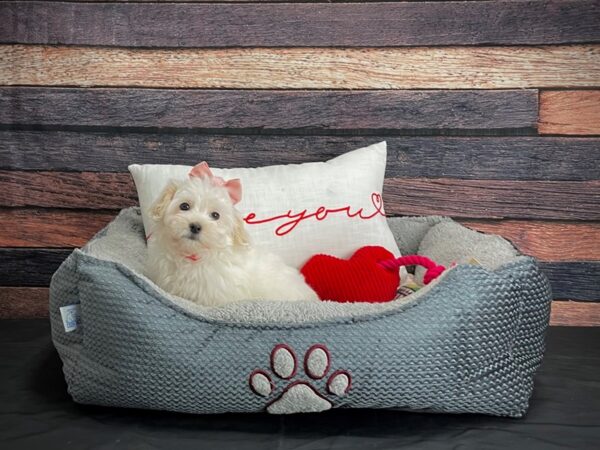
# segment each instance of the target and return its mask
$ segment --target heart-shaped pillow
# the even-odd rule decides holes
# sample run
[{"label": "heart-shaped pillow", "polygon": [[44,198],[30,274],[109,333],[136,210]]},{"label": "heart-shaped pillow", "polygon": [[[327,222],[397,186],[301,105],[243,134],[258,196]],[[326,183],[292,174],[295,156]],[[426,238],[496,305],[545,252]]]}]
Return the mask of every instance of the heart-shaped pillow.
[{"label": "heart-shaped pillow", "polygon": [[377,246],[367,246],[359,249],[347,260],[328,255],[319,254],[310,258],[301,270],[307,282],[322,300],[332,300],[340,302],[369,302],[374,303],[391,301],[396,297],[398,287],[400,283],[400,276],[397,268],[391,269],[385,267],[380,263],[396,259],[394,255],[384,248]]}]

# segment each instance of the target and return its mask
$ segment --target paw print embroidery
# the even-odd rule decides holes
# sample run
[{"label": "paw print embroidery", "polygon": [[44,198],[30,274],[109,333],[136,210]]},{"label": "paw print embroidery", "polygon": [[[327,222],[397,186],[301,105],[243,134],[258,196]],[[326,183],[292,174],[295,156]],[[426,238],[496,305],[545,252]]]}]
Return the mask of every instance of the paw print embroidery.
[{"label": "paw print embroidery", "polygon": [[[291,381],[298,372],[298,361],[294,350],[286,344],[278,344],[272,349],[270,357],[270,366],[272,373],[281,379],[289,382],[279,395],[267,404],[266,411],[272,414],[286,414],[302,412],[318,412],[331,409],[334,404],[313,386],[314,382],[328,377],[325,386],[328,395],[338,397],[345,395],[351,389],[351,376],[346,370],[336,370],[328,376],[330,370],[331,359],[329,351],[325,345],[317,344],[310,347],[304,357],[303,371],[313,382],[302,380]],[[256,369],[249,375],[249,386],[254,393],[263,397],[270,397],[276,390],[272,375],[262,369]]]}]

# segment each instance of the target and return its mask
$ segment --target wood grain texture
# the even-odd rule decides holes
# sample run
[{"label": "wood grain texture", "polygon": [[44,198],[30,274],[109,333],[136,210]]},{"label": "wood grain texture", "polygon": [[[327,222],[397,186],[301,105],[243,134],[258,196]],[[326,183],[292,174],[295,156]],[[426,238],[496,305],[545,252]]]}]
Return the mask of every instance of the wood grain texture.
[{"label": "wood grain texture", "polygon": [[23,319],[46,318],[49,316],[49,288],[15,287],[0,287],[0,319]]},{"label": "wood grain texture", "polygon": [[73,249],[56,249],[0,248],[0,286],[29,287],[45,287],[49,286],[51,277],[61,264],[71,253]]},{"label": "wood grain texture", "polygon": [[[176,1],[170,0],[63,0],[65,1],[83,3],[270,3],[291,3],[289,0],[180,0]],[[325,3],[329,4],[334,3],[362,3],[366,4],[371,3],[391,3],[398,2],[398,0],[297,0],[292,3],[307,3],[313,4],[318,3]],[[416,2],[431,1],[433,0],[401,0],[407,2]],[[460,0],[458,1],[473,2],[482,1],[480,0]],[[34,2],[40,0],[21,0],[21,2]],[[0,0],[3,1],[13,1],[11,0]]]},{"label": "wood grain texture", "polygon": [[435,128],[442,129],[486,129],[531,128],[536,127],[538,102],[536,90],[480,91],[277,91],[241,90],[220,91],[204,90],[127,89],[11,88],[2,87],[0,91],[0,103],[9,106],[0,110],[0,124],[11,124],[176,128],[266,130],[370,130]]},{"label": "wood grain texture", "polygon": [[42,172],[0,171],[0,192],[6,193],[0,199],[0,206],[20,207],[18,206],[55,207],[73,209],[119,209],[137,204],[137,196],[133,182],[129,174],[121,173],[98,173]]},{"label": "wood grain texture", "polygon": [[[524,253],[545,261],[600,260],[600,223],[594,222],[530,221],[522,220],[488,220],[484,221],[462,220],[462,224],[478,231],[500,235],[508,239]],[[36,209],[0,209],[0,247],[61,248],[82,246],[98,231],[113,219],[118,211],[61,210]]]},{"label": "wood grain texture", "polygon": [[[582,90],[580,91],[545,91],[540,93],[539,132],[543,134],[586,135],[600,135],[600,90]],[[600,77],[598,83],[600,84]]]},{"label": "wood grain texture", "polygon": [[385,140],[388,148],[387,177],[418,177],[439,178],[531,180],[557,180],[580,181],[600,179],[600,138],[478,137],[461,137],[319,136],[267,136],[211,135],[195,133],[131,133],[119,131],[100,132],[38,131],[0,131],[0,170],[33,170],[123,172],[130,163],[151,164],[193,164],[206,159],[213,167],[257,167],[267,165],[324,161],[349,151]]},{"label": "wood grain texture", "polygon": [[260,89],[486,89],[582,87],[597,86],[600,78],[600,45],[515,47],[363,48],[294,48],[288,49],[258,48],[240,49],[144,49],[0,45],[0,84],[17,85],[142,87]]},{"label": "wood grain texture", "polygon": [[[481,180],[387,178],[384,184],[384,195],[387,213],[393,215],[446,215],[462,218],[497,218],[575,220],[600,220],[600,180],[576,182]],[[53,207],[71,209],[117,209],[137,204],[137,193],[128,173],[91,173],[0,171],[0,191],[5,193],[0,199],[0,206],[17,207]]]},{"label": "wood grain texture", "polygon": [[[25,319],[44,318],[48,317],[49,293],[49,288],[13,287],[0,287],[0,319]],[[600,303],[565,301],[552,301],[550,326],[600,326]]]},{"label": "wood grain texture", "polygon": [[330,46],[335,47],[512,44],[556,44],[600,41],[600,5],[594,0],[541,1],[424,2],[329,4],[201,4],[179,3],[161,4],[111,3],[97,4],[53,2],[0,2],[0,16],[5,18],[0,33],[0,43],[85,45],[135,47],[245,47]]},{"label": "wood grain texture", "polygon": [[117,211],[100,212],[94,211],[63,211],[40,209],[1,209],[0,214],[0,247],[46,247],[50,248],[81,247],[116,216]]},{"label": "wood grain texture", "polygon": [[540,267],[549,279],[552,287],[552,293],[554,298],[567,298],[575,300],[582,300],[600,302],[600,262],[544,262],[540,263]]},{"label": "wood grain texture", "polygon": [[551,315],[550,324],[553,326],[600,326],[600,303],[590,303],[567,301],[553,301],[551,309]]},{"label": "wood grain texture", "polygon": [[600,223],[594,222],[528,221],[516,220],[501,220],[499,221],[460,221],[463,225],[482,232],[500,235],[509,240],[524,253],[546,261],[600,260]]},{"label": "wood grain texture", "polygon": [[[0,286],[37,287],[47,287],[53,274],[64,260],[71,254],[71,249],[0,248]],[[541,269],[549,278],[552,288],[554,298],[566,298],[585,301],[600,301],[600,262],[588,261],[584,262],[540,262]]]},{"label": "wood grain texture", "polygon": [[495,218],[573,220],[600,220],[600,180],[578,182],[526,181],[483,180],[427,179],[390,178],[384,182],[384,198],[386,202],[386,210],[389,214],[410,215],[444,215],[460,218]]}]

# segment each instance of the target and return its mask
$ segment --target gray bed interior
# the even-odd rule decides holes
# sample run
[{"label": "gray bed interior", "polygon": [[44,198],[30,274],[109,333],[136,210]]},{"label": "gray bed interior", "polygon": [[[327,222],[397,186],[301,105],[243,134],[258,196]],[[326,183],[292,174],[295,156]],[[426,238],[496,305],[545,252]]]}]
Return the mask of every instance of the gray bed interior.
[{"label": "gray bed interior", "polygon": [[[305,302],[242,301],[217,308],[198,305],[181,298],[170,295],[155,285],[143,275],[146,250],[143,226],[139,208],[123,209],[116,219],[80,250],[83,254],[100,260],[113,262],[126,267],[137,280],[149,288],[156,296],[181,308],[192,315],[209,319],[243,323],[294,323],[308,321],[319,321],[334,318],[369,315],[398,308],[402,309],[418,301],[443,280],[448,271],[435,281],[413,294],[391,302],[376,304],[365,303]],[[388,222],[403,255],[422,254],[445,266],[468,263],[473,257],[485,268],[492,272],[523,257],[512,244],[499,236],[484,234],[468,229],[448,218],[432,216],[428,217],[413,217],[389,218]],[[416,269],[417,280],[423,275],[422,270]]]}]

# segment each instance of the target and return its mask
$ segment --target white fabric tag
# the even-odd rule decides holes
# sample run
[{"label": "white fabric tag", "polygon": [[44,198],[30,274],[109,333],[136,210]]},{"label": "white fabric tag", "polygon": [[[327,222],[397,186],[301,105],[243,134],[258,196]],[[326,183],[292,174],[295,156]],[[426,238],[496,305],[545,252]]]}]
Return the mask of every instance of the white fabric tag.
[{"label": "white fabric tag", "polygon": [[79,304],[75,304],[71,305],[60,307],[60,311],[65,331],[70,332],[76,330],[80,324],[80,317]]}]

